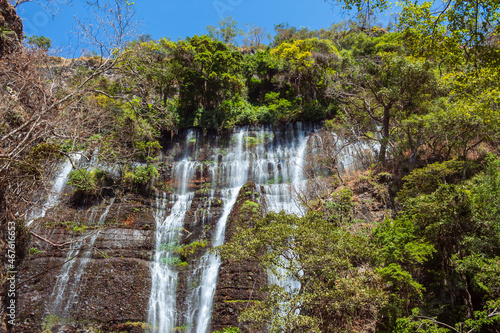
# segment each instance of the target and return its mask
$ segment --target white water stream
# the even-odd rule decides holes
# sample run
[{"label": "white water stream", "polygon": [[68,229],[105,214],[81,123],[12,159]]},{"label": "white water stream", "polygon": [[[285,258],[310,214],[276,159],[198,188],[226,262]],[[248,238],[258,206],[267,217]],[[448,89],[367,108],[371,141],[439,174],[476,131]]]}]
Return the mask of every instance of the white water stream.
[{"label": "white water stream", "polygon": [[[267,212],[284,212],[301,216],[306,212],[299,202],[297,194],[305,190],[308,182],[305,171],[309,156],[314,155],[314,140],[308,141],[317,128],[300,124],[288,125],[285,130],[278,130],[274,127],[239,128],[228,137],[218,137],[213,141],[201,141],[201,134],[193,130],[188,131],[173,160],[169,160],[172,176],[175,180],[173,195],[157,191],[154,215],[156,223],[155,240],[155,251],[151,268],[152,284],[149,302],[148,317],[151,333],[171,333],[179,331],[190,333],[206,333],[210,331],[213,304],[221,261],[217,254],[207,251],[185,272],[182,300],[179,291],[179,267],[183,264],[177,251],[186,232],[186,221],[193,219],[192,227],[203,230],[202,234],[210,235],[210,247],[217,247],[224,243],[227,222],[236,202],[241,188],[248,182],[254,182]],[[63,317],[71,312],[73,305],[78,301],[79,287],[92,254],[92,248],[101,233],[97,231],[84,240],[72,244],[66,256],[67,262],[62,266],[50,299],[49,313]],[[38,218],[44,217],[47,211],[58,203],[72,167],[71,160],[66,160],[60,167],[52,187],[44,204],[27,214],[28,225]],[[338,157],[339,168],[343,170],[352,168],[358,161],[351,156],[363,155],[365,150],[372,148],[362,144],[347,147]],[[292,278],[283,269],[281,278],[270,275],[269,282],[280,286],[291,292],[300,288],[300,283]],[[90,223],[99,224],[104,222],[114,200],[107,202],[107,207],[100,215],[95,208],[87,219]],[[96,156],[90,163],[91,167],[98,164]],[[76,154],[72,157],[74,164],[78,158]],[[111,168],[109,172],[117,171]]]},{"label": "white water stream", "polygon": [[[151,333],[170,333],[180,331],[192,333],[207,333],[210,329],[214,298],[221,261],[217,255],[207,250],[186,273],[183,300],[178,292],[180,258],[176,251],[181,244],[187,217],[194,219],[193,225],[211,236],[210,247],[217,247],[224,243],[227,222],[242,187],[248,182],[254,182],[267,212],[284,212],[301,216],[305,213],[296,195],[306,189],[307,181],[304,171],[309,158],[315,152],[307,145],[315,127],[298,124],[287,126],[284,131],[278,131],[273,127],[262,127],[258,129],[242,128],[236,130],[229,138],[219,136],[212,144],[200,141],[201,135],[194,130],[188,132],[174,161],[170,160],[172,176],[175,180],[174,194],[170,195],[157,191],[154,215],[156,222],[154,258],[151,267],[152,284],[149,303],[148,316]],[[99,236],[99,230],[84,240],[71,245],[66,257],[67,263],[61,268],[51,298],[49,312],[61,316],[70,313],[72,305],[78,302],[79,287],[86,267],[90,261],[93,246]],[[45,203],[36,211],[29,213],[28,225],[38,218],[45,216],[46,211],[58,203],[72,166],[71,161],[67,160],[61,166]],[[339,167],[344,170],[352,167],[356,161],[351,156],[355,154],[363,154],[364,145],[347,148],[339,157]],[[300,283],[292,278],[283,269],[281,278],[270,275],[269,282],[280,286],[291,292],[300,288]],[[94,208],[88,219],[92,223],[103,223],[113,203],[113,198],[100,216]],[[201,188],[205,192],[199,200]],[[89,163],[94,165],[98,160]]]},{"label": "white water stream", "polygon": [[[229,139],[226,147],[217,140],[215,146],[206,156],[210,156],[208,161],[200,161],[196,153],[189,156],[188,149],[184,149],[184,157],[173,165],[174,175],[176,179],[176,194],[170,202],[171,212],[167,209],[167,198],[158,196],[156,215],[157,225],[155,258],[152,267],[153,284],[150,301],[149,318],[152,332],[167,333],[174,332],[176,327],[182,327],[184,332],[197,333],[209,332],[212,313],[213,302],[221,260],[215,253],[207,251],[196,263],[187,279],[188,287],[181,305],[177,303],[176,295],[178,270],[168,263],[175,258],[173,251],[180,235],[178,231],[183,225],[186,214],[190,209],[194,193],[188,190],[188,184],[192,182],[198,168],[205,162],[209,181],[205,202],[199,215],[197,209],[193,209],[198,227],[203,228],[206,220],[212,213],[210,204],[216,195],[222,202],[222,209],[212,235],[211,247],[223,245],[227,220],[236,202],[240,190],[247,181],[254,182],[264,198],[268,211],[284,211],[288,213],[303,214],[303,209],[297,201],[295,191],[300,191],[306,184],[303,173],[308,137],[315,128],[297,125],[287,127],[286,132],[277,132],[272,128],[262,128],[256,131],[245,128],[237,129]],[[187,134],[185,143],[186,147],[197,141],[192,131]],[[297,282],[290,279],[277,282],[291,288],[297,288]],[[207,148],[196,145],[195,152]],[[181,307],[183,317],[177,317]]]},{"label": "white water stream", "polygon": [[[170,200],[157,194],[156,228],[156,251],[152,268],[153,285],[150,298],[149,319],[151,326],[151,332],[170,333],[180,329],[184,332],[195,333],[206,333],[210,330],[212,310],[221,260],[217,255],[208,251],[190,269],[190,273],[187,277],[183,299],[177,298],[178,268],[173,265],[177,258],[174,251],[181,235],[180,230],[184,225],[187,212],[193,212],[196,228],[205,228],[206,223],[219,208],[215,230],[211,231],[211,247],[221,246],[224,242],[226,223],[236,202],[240,189],[248,182],[254,182],[262,198],[268,212],[284,212],[301,216],[305,213],[296,195],[306,189],[307,181],[304,170],[308,161],[307,156],[314,151],[307,148],[309,139],[317,129],[310,126],[295,124],[286,127],[285,131],[281,132],[272,127],[262,127],[257,130],[242,128],[235,130],[226,143],[222,137],[216,139],[211,149],[210,142],[200,142],[201,136],[189,131],[184,143],[183,155],[172,165],[176,186],[176,193]],[[287,275],[287,271],[282,271],[281,278],[270,276],[269,283],[274,283],[291,292],[300,288],[300,283]],[[197,186],[191,186],[196,179],[204,179],[201,188],[205,189],[202,203],[192,207]],[[349,152],[339,156],[340,168],[349,168],[353,162]],[[221,200],[222,207],[216,208],[211,206],[212,200]],[[172,207],[169,213],[167,206]]]},{"label": "white water stream", "polygon": [[[69,314],[71,308],[77,301],[83,275],[92,255],[92,250],[95,243],[100,234],[100,228],[92,233],[88,237],[81,240],[70,245],[70,249],[65,259],[66,263],[62,266],[57,278],[54,288],[50,297],[51,301],[48,310],[49,314],[55,314],[62,318]],[[89,216],[87,225],[103,225],[110,210],[115,201],[115,198],[111,198],[102,214],[96,218],[97,210],[95,207]]]},{"label": "white water stream", "polygon": [[45,217],[47,211],[58,203],[59,203],[60,197],[65,185],[68,178],[69,173],[73,170],[73,164],[77,164],[81,156],[80,154],[73,154],[63,162],[59,167],[59,171],[56,175],[52,187],[44,204],[40,207],[34,209],[27,213],[26,225],[29,226],[37,219]]},{"label": "white water stream", "polygon": [[156,332],[172,332],[176,323],[176,300],[177,278],[177,270],[175,266],[177,262],[173,252],[178,245],[181,231],[186,213],[190,209],[193,193],[186,193],[187,182],[191,179],[194,169],[189,161],[185,160],[176,167],[181,171],[180,176],[181,186],[180,193],[173,201],[175,202],[171,210],[170,215],[166,215],[167,197],[158,195],[157,200],[157,210],[155,216],[157,225],[156,236],[156,248],[152,272],[152,286],[149,307],[149,321],[152,325],[152,330]]}]

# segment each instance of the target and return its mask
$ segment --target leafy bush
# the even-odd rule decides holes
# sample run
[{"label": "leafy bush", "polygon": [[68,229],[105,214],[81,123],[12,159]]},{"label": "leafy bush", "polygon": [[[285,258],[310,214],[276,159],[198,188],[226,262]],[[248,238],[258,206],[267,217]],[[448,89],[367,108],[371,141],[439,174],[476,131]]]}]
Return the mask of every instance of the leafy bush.
[{"label": "leafy bush", "polygon": [[194,254],[197,249],[200,248],[204,248],[208,245],[208,241],[204,240],[198,240],[186,245],[177,248],[175,251],[179,254],[184,257],[186,257],[191,254]]},{"label": "leafy bush", "polygon": [[212,333],[240,333],[242,332],[238,329],[240,328],[234,327],[227,327],[229,328],[225,328],[221,331],[215,331]]},{"label": "leafy bush", "polygon": [[433,192],[438,188],[440,184],[447,184],[451,179],[460,175],[464,166],[464,161],[451,160],[441,163],[437,163],[431,164],[419,169],[415,169],[412,173],[403,178],[404,184],[401,190],[398,194],[398,198],[404,201],[421,194],[429,194]]},{"label": "leafy bush", "polygon": [[33,35],[33,36],[28,37],[27,43],[32,46],[41,49],[39,50],[48,51],[51,47],[51,39],[47,37],[43,36],[37,36]]},{"label": "leafy bush", "polygon": [[90,170],[84,169],[70,171],[68,184],[77,188],[77,190],[87,195],[94,195],[100,192],[100,191],[103,186],[110,185],[111,179],[107,173],[99,169],[92,169]]},{"label": "leafy bush", "polygon": [[131,187],[136,186],[141,186],[149,184],[152,180],[157,178],[159,175],[157,168],[152,164],[147,164],[146,166],[142,165],[138,166],[132,171],[126,171],[123,177],[123,182],[127,185]]},{"label": "leafy bush", "polygon": [[279,93],[272,92],[265,95],[265,99],[269,113],[273,121],[279,123],[288,123],[296,119],[297,114],[299,110],[296,106],[293,106],[291,102],[287,99],[281,98]]}]

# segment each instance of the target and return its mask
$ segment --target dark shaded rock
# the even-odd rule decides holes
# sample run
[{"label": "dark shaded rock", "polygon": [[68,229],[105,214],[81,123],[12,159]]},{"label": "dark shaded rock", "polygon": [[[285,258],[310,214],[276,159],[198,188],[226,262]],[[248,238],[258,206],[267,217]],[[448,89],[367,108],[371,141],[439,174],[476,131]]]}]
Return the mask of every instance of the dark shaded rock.
[{"label": "dark shaded rock", "polygon": [[[238,317],[242,310],[252,305],[253,302],[264,300],[265,294],[260,290],[267,285],[267,272],[254,260],[249,260],[242,263],[238,263],[224,260],[221,265],[216,289],[212,314],[212,330],[222,330],[227,327],[239,327],[242,332],[263,332],[263,329],[252,327],[252,323],[240,323]],[[239,227],[253,227],[253,220],[263,216],[263,210],[259,194],[256,189],[255,184],[251,183],[247,183],[240,191],[237,201],[229,217],[226,228],[226,241],[230,241]]]},{"label": "dark shaded rock", "polygon": [[[154,230],[155,222],[151,207],[144,205],[150,201],[135,194],[112,201],[109,197],[99,205],[82,210],[60,205],[49,212],[45,218],[38,222],[38,226],[35,230],[37,237],[32,237],[30,245],[30,254],[24,261],[19,275],[18,294],[18,314],[19,324],[16,328],[16,332],[41,332],[47,329],[54,331],[81,332],[92,328],[107,332],[143,332],[147,330],[147,314],[151,283],[151,277],[149,265],[154,249]],[[59,276],[66,272],[68,276],[65,289],[61,290],[64,300],[61,306],[56,307],[54,290]]]},{"label": "dark shaded rock", "polygon": [[21,42],[23,34],[23,24],[21,19],[16,12],[13,6],[10,5],[7,0],[0,0],[0,58],[4,55],[12,52],[21,46]]}]

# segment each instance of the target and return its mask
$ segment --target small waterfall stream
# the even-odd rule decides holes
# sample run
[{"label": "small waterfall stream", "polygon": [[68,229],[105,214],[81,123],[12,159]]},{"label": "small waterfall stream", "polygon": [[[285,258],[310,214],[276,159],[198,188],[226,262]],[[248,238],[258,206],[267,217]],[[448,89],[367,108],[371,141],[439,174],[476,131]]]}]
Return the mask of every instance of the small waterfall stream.
[{"label": "small waterfall stream", "polygon": [[[66,262],[62,267],[60,272],[57,277],[56,283],[52,292],[50,305],[47,311],[51,314],[56,314],[62,318],[69,313],[73,304],[77,301],[83,275],[91,257],[93,247],[100,234],[101,230],[99,229],[87,237],[71,244],[69,251],[66,257]],[[92,211],[88,219],[88,225],[94,225],[99,226],[104,223],[111,208],[115,201],[115,198],[111,198],[102,214],[97,218],[96,206]]]},{"label": "small waterfall stream", "polygon": [[[224,242],[226,223],[236,201],[240,190],[247,180],[249,164],[249,154],[244,154],[243,143],[243,139],[245,131],[241,130],[236,135],[236,143],[234,153],[228,154],[222,163],[223,168],[228,178],[225,181],[229,188],[223,190],[222,195],[224,206],[223,213],[217,224],[214,239],[212,243],[212,247],[221,246]],[[201,293],[198,318],[196,328],[196,333],[202,333],[206,332],[209,325],[216,286],[219,267],[221,262],[219,256],[208,251],[200,261],[207,264],[202,274],[201,285]]]},{"label": "small waterfall stream", "polygon": [[173,200],[175,202],[170,211],[170,215],[166,216],[166,211],[167,201],[166,196],[157,195],[157,210],[155,216],[157,225],[156,236],[156,248],[152,272],[152,286],[149,309],[149,321],[152,325],[153,331],[164,332],[171,332],[175,326],[176,322],[176,293],[177,281],[176,258],[173,254],[173,251],[178,245],[179,238],[186,212],[190,209],[193,192],[187,192],[187,185],[194,173],[194,164],[186,160],[184,160],[176,166],[178,184],[180,184],[179,193]]},{"label": "small waterfall stream", "polygon": [[26,224],[29,226],[37,219],[45,217],[47,211],[58,203],[62,192],[66,184],[69,174],[73,169],[73,164],[78,162],[81,156],[82,155],[77,154],[73,154],[63,162],[59,167],[59,171],[56,175],[52,187],[44,204],[40,207],[36,208],[29,212],[27,212]]}]

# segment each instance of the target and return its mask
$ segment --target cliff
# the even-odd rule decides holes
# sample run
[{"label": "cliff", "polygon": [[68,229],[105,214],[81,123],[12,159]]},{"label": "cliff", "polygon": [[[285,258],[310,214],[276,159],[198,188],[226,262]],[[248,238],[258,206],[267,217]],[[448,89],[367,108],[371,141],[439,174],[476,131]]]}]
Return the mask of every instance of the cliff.
[{"label": "cliff", "polygon": [[0,57],[5,54],[14,51],[20,44],[23,37],[23,24],[21,18],[17,14],[14,8],[8,2],[8,0],[0,0]]}]

